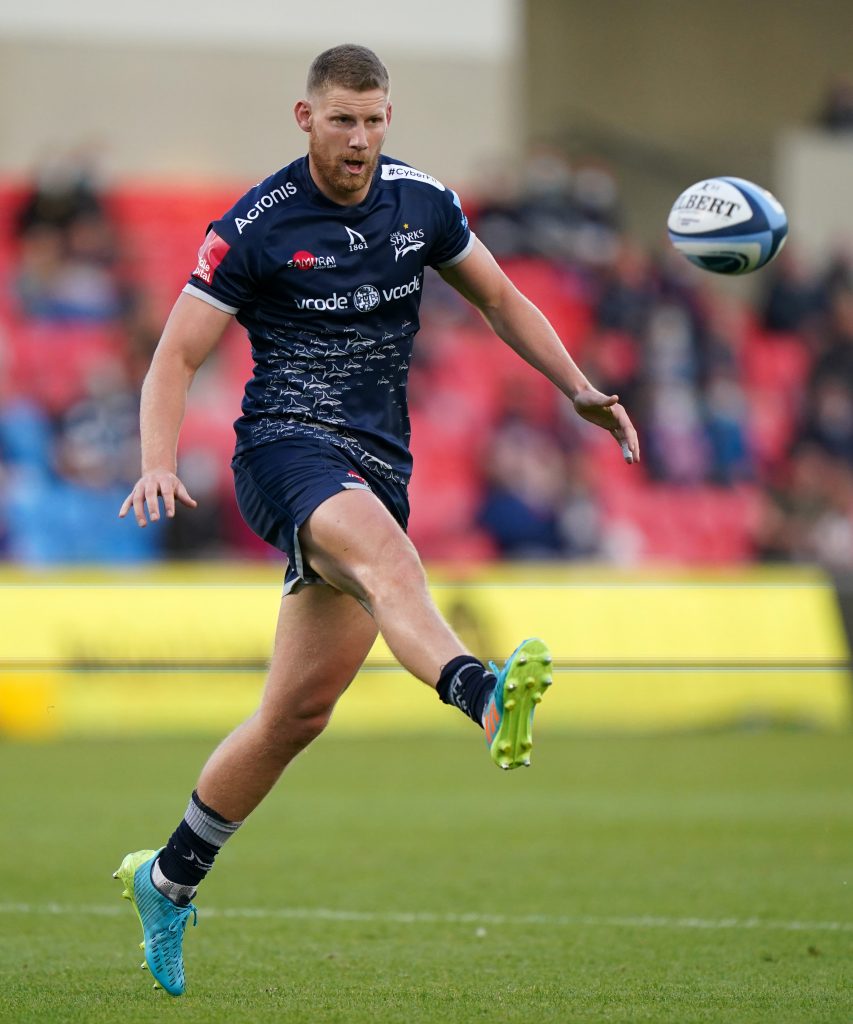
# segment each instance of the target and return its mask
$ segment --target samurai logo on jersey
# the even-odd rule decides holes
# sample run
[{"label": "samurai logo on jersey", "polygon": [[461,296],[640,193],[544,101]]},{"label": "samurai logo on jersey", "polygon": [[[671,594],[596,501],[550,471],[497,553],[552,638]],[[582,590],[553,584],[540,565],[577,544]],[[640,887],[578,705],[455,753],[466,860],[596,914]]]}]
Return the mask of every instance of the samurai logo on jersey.
[{"label": "samurai logo on jersey", "polygon": [[423,229],[407,230],[409,227],[408,223],[403,225],[404,230],[394,232],[388,237],[395,250],[395,263],[402,256],[420,249],[425,245]]},{"label": "samurai logo on jersey", "polygon": [[230,245],[211,229],[207,235],[198,253],[198,264],[192,275],[211,285],[216,270],[230,249]]},{"label": "samurai logo on jersey", "polygon": [[295,255],[287,262],[286,266],[289,270],[295,268],[303,271],[314,269],[331,269],[336,267],[335,256],[316,256],[306,250],[301,250],[293,254]]}]

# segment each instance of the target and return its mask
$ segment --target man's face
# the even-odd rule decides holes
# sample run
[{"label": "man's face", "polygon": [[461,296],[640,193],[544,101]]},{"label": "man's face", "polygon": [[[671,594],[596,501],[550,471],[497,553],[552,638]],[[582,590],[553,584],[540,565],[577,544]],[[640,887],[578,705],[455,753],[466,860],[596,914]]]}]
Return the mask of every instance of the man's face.
[{"label": "man's face", "polygon": [[382,89],[359,92],[337,87],[331,87],[296,104],[294,112],[299,126],[309,134],[309,160],[312,176],[320,191],[329,198],[344,205],[354,205],[366,197],[379,158],[391,116],[391,104]]}]

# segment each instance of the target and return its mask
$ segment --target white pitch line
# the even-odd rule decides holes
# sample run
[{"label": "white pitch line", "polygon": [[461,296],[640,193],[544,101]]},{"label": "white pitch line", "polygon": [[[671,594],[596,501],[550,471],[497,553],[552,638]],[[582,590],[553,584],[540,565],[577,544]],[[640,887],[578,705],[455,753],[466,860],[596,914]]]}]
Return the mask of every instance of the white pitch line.
[{"label": "white pitch line", "polygon": [[[674,917],[650,915],[635,916],[555,915],[534,914],[513,916],[476,913],[452,913],[338,910],[326,908],[229,908],[201,907],[201,917],[258,920],[297,920],[366,923],[496,925],[535,925],[549,927],[598,927],[662,929],[723,930],[762,930],[800,932],[853,932],[853,921],[808,921],[763,919],[755,917],[710,919],[693,917]],[[91,916],[117,916],[127,912],[123,905],[0,903],[0,915]]]}]

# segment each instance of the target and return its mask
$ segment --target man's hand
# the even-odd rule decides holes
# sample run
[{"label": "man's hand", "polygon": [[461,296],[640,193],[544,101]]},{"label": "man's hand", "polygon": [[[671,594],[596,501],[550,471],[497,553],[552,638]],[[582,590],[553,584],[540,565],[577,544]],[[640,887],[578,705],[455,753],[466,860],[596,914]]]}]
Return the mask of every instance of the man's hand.
[{"label": "man's hand", "polygon": [[160,495],[168,518],[174,517],[176,500],[193,509],[197,504],[174,471],[179,432],[186,408],[187,392],[198,368],[211,352],[232,320],[232,316],[191,294],[181,292],[168,319],[142,386],[140,409],[141,461],[145,471],[121,506],[119,517],[124,518],[132,506],[139,527],[147,526],[146,510],[152,522],[160,519],[159,499]]},{"label": "man's hand", "polygon": [[189,494],[183,483],[173,472],[166,470],[155,470],[143,474],[123,503],[119,512],[119,517],[124,518],[132,506],[139,527],[146,527],[147,521],[145,512],[147,507],[148,516],[153,523],[160,518],[158,495],[162,496],[167,517],[174,517],[176,500],[191,508],[197,507],[197,503]]},{"label": "man's hand", "polygon": [[585,388],[574,397],[574,406],[577,413],[586,420],[609,431],[619,443],[626,462],[630,464],[641,460],[637,434],[624,408],[618,404],[618,395],[607,396],[593,388]]}]

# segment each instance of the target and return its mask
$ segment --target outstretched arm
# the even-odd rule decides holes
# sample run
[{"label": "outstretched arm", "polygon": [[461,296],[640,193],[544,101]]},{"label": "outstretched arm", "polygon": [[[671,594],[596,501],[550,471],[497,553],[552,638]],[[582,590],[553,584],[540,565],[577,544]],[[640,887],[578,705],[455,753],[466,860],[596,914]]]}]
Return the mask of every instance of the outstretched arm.
[{"label": "outstretched arm", "polygon": [[442,277],[479,310],[497,335],[526,361],[553,382],[573,403],[576,411],[585,419],[609,431],[620,444],[624,459],[629,463],[639,461],[640,453],[636,431],[616,395],[606,395],[594,388],[573,360],[547,319],[512,283],[502,271],[486,247],[478,240],[469,256],[460,263],[441,271]]},{"label": "outstretched arm", "polygon": [[146,510],[151,521],[159,519],[158,495],[162,496],[167,517],[174,517],[176,500],[189,507],[197,504],[176,474],[178,438],[185,411],[187,392],[197,370],[221,338],[232,316],[191,295],[182,293],[173,307],[142,387],[140,421],[142,464],[140,478],[121,506],[119,516],[124,518],[132,507],[139,527],[147,526]]}]

